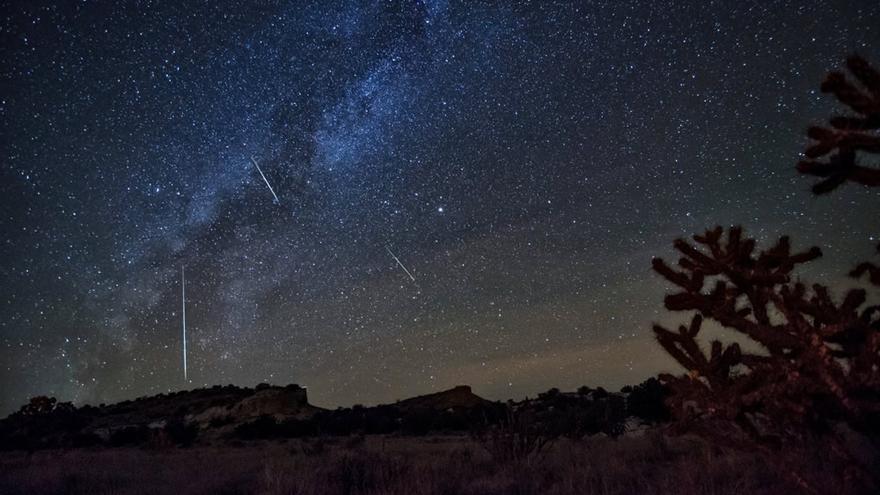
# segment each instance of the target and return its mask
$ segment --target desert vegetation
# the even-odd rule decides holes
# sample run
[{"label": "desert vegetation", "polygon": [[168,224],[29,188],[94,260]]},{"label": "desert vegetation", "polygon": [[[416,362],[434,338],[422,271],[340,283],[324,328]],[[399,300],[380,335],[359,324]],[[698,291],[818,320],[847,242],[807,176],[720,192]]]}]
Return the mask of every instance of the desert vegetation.
[{"label": "desert vegetation", "polygon": [[[117,493],[270,494],[485,494],[649,494],[672,493],[684,495],[713,493],[717,495],[794,493],[798,488],[759,459],[746,453],[720,451],[699,437],[668,438],[658,431],[643,436],[612,439],[601,435],[578,441],[563,438],[547,446],[542,455],[523,458],[497,458],[479,442],[463,435],[414,437],[378,435],[250,442],[232,446],[159,449],[116,448],[112,449],[48,450],[27,454],[22,452],[0,456],[0,492],[8,494],[52,493],[81,494]],[[833,468],[818,451],[788,453],[789,457],[810,472],[810,480],[829,493],[834,493]]]}]

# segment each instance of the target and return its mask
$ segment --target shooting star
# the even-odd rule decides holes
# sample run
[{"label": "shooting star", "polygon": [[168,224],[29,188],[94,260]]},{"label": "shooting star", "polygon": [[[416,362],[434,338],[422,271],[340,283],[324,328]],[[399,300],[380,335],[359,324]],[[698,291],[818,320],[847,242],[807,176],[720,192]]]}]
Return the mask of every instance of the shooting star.
[{"label": "shooting star", "polygon": [[388,245],[385,245],[386,249],[388,252],[402,269],[403,269],[413,282],[417,281],[416,280],[412,274],[410,272],[403,264],[397,256],[393,253]]},{"label": "shooting star", "polygon": [[181,285],[182,307],[182,341],[183,345],[182,347],[183,369],[185,381],[188,381],[187,366],[187,356],[186,333],[186,314],[185,307],[186,309],[185,296],[185,277],[184,268],[182,265],[181,270]]},{"label": "shooting star", "polygon": [[255,166],[266,184],[273,196],[276,203],[280,204],[280,201],[278,197],[264,174],[258,164],[254,157],[251,157],[251,161]]}]

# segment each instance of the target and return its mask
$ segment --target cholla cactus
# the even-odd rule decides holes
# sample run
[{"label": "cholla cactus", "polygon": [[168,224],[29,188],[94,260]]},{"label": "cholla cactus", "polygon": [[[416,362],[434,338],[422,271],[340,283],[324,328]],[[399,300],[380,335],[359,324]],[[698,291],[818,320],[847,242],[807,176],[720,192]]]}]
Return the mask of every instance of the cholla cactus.
[{"label": "cholla cactus", "polygon": [[[733,447],[769,452],[783,446],[823,438],[850,467],[846,477],[857,486],[876,486],[876,476],[858,464],[836,433],[842,424],[863,435],[876,446],[880,443],[880,306],[868,306],[864,289],[851,289],[839,304],[832,299],[827,288],[818,284],[809,289],[791,276],[796,266],[822,256],[817,247],[792,255],[788,238],[782,237],[772,249],[755,253],[755,240],[744,237],[739,226],[729,229],[725,238],[723,228],[717,227],[693,238],[697,246],[680,239],[674,245],[682,255],[676,270],[661,259],[653,259],[654,270],[678,287],[678,291],[666,296],[665,305],[668,310],[696,312],[689,324],[674,332],[655,324],[654,331],[659,344],[689,372],[681,376],[662,374],[659,379],[673,391],[668,401],[678,430],[696,432]],[[759,351],[745,352],[738,343],[712,342],[706,353],[697,341],[705,318],[742,335],[757,344]],[[778,466],[806,491],[812,491],[802,475],[787,465]]]},{"label": "cholla cactus", "polygon": [[[695,245],[679,238],[674,246],[682,255],[675,269],[660,259],[653,259],[653,269],[676,286],[678,291],[664,298],[668,310],[696,312],[690,323],[673,332],[655,324],[654,331],[660,345],[689,372],[682,376],[660,375],[673,392],[669,403],[681,429],[701,432],[730,444],[762,450],[821,436],[829,447],[846,458],[850,472],[846,476],[862,487],[877,487],[877,475],[859,465],[838,436],[842,424],[880,447],[880,305],[868,305],[864,289],[850,289],[838,304],[823,284],[809,287],[792,277],[796,266],[822,256],[818,247],[792,255],[789,239],[783,236],[772,249],[756,252],[756,241],[744,237],[740,227],[729,228],[726,238],[720,226],[694,237]],[[863,87],[856,87],[843,73],[831,72],[822,85],[823,92],[832,93],[856,115],[830,118],[830,127],[811,127],[807,135],[814,140],[797,168],[802,173],[824,178],[812,188],[815,194],[824,194],[849,181],[868,186],[880,186],[880,169],[857,163],[862,154],[880,154],[880,74],[861,58],[851,56],[846,65]],[[760,351],[746,352],[738,345],[713,341],[707,354],[697,341],[704,320],[711,320],[752,340]],[[880,266],[865,261],[849,273],[857,279],[867,273],[869,282],[880,286]],[[799,473],[789,473],[803,487],[808,487]]]},{"label": "cholla cactus", "polygon": [[[880,169],[860,165],[857,161],[859,153],[880,153],[880,73],[861,57],[854,56],[847,59],[847,66],[852,75],[862,84],[861,88],[852,83],[842,72],[830,72],[821,86],[822,92],[834,94],[840,102],[848,106],[856,115],[832,117],[829,122],[830,127],[810,127],[807,135],[816,142],[805,150],[806,159],[797,165],[799,172],[825,178],[813,187],[815,194],[823,194],[831,191],[845,182],[850,181],[869,186],[880,186]],[[828,156],[827,162],[816,160]]]},{"label": "cholla cactus", "polygon": [[[680,239],[674,245],[682,254],[677,271],[658,258],[653,261],[654,269],[680,289],[664,299],[668,310],[697,312],[689,324],[674,332],[657,325],[653,329],[660,345],[689,372],[682,377],[660,376],[673,390],[673,411],[680,419],[711,418],[732,421],[745,433],[764,441],[777,442],[842,421],[858,431],[869,431],[880,413],[880,337],[879,306],[865,306],[866,294],[862,289],[851,289],[839,305],[832,300],[826,287],[816,284],[809,290],[791,277],[795,267],[822,255],[817,248],[792,255],[788,239],[783,236],[773,248],[756,254],[754,239],[744,238],[739,227],[730,228],[725,239],[720,226],[694,238],[700,248]],[[747,336],[760,346],[761,352],[744,352],[738,344],[713,341],[707,354],[697,341],[704,318]]]},{"label": "cholla cactus", "polygon": [[[855,267],[850,273],[850,277],[859,278],[866,273],[869,275],[869,281],[874,285],[880,286],[880,267],[870,262],[862,262]],[[880,244],[877,249],[880,254]]]},{"label": "cholla cactus", "polygon": [[[797,166],[798,172],[825,178],[813,187],[813,192],[817,194],[828,193],[845,182],[849,181],[872,187],[880,186],[880,168],[858,164],[858,157],[868,154],[880,155],[880,73],[861,57],[854,56],[847,59],[847,67],[852,75],[861,83],[860,87],[851,82],[844,73],[836,71],[829,73],[821,87],[822,92],[834,94],[840,102],[849,107],[855,115],[833,117],[829,121],[830,127],[810,127],[807,135],[815,141],[803,152],[808,159],[800,161]],[[872,285],[880,286],[880,266],[870,262],[863,262],[849,273],[857,279],[866,273]],[[822,162],[816,159],[828,156],[827,161]]]}]

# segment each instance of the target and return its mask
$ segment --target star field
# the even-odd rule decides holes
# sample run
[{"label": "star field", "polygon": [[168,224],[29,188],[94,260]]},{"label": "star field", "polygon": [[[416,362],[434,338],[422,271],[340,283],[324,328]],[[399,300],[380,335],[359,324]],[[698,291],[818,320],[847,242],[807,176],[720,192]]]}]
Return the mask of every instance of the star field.
[{"label": "star field", "polygon": [[[844,215],[849,210],[880,211],[880,195],[853,186],[827,198],[815,198],[793,168],[805,140],[804,129],[835,110],[833,100],[817,91],[823,75],[852,52],[880,58],[880,7],[871,2],[781,1],[767,2],[227,2],[75,2],[5,5],[2,12],[0,242],[0,412],[6,414],[35,394],[91,404],[210,384],[300,383],[309,387],[311,401],[326,406],[383,402],[466,383],[486,397],[501,399],[585,384],[615,388],[675,367],[653,340],[650,323],[678,321],[661,308],[666,284],[649,272],[651,257],[670,254],[672,240],[716,224],[740,224],[765,242],[790,233],[796,246],[820,245],[827,255],[808,274],[841,278],[852,261],[867,257],[880,235],[870,215]],[[186,268],[190,383],[184,383],[181,365],[180,267]],[[256,159],[277,196],[277,202],[250,159]]]}]

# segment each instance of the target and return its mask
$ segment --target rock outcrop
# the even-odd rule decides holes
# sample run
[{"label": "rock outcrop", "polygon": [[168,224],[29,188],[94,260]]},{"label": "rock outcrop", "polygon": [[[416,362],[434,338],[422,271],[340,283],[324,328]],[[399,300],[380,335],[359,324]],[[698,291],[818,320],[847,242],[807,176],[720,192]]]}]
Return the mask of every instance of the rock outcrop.
[{"label": "rock outcrop", "polygon": [[307,398],[307,392],[305,388],[294,385],[289,385],[285,387],[258,387],[254,394],[232,403],[210,407],[198,413],[188,415],[187,420],[202,424],[208,424],[212,422],[241,423],[262,416],[270,416],[279,421],[292,418],[297,419],[307,419],[322,409],[309,404]]},{"label": "rock outcrop", "polygon": [[448,390],[430,394],[415,397],[398,402],[396,406],[402,410],[434,410],[439,411],[451,409],[468,409],[486,405],[491,403],[473,393],[470,386],[464,385],[460,385]]}]

